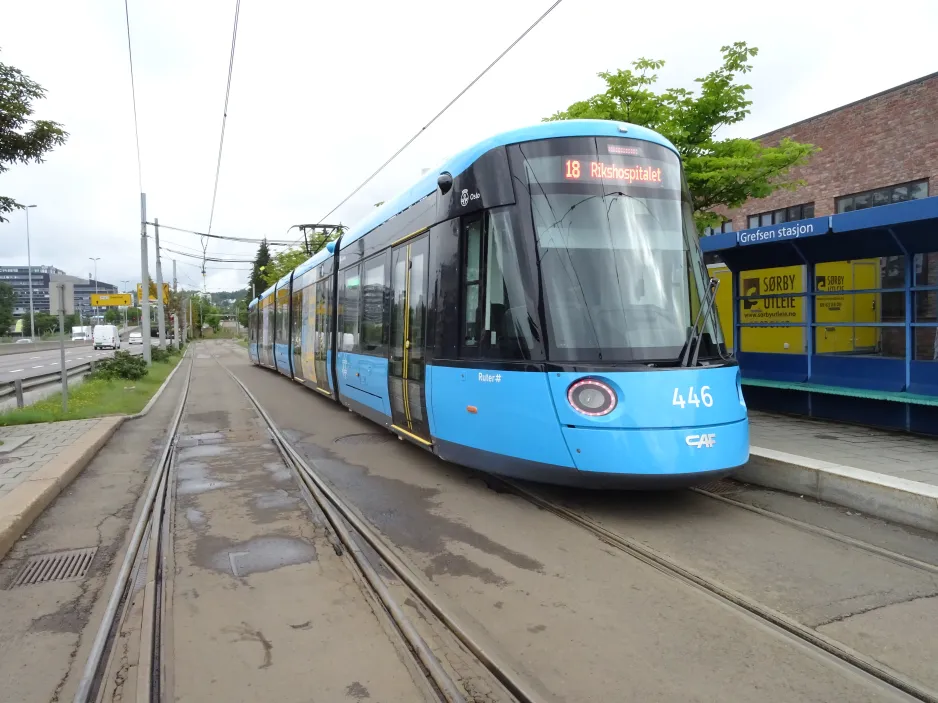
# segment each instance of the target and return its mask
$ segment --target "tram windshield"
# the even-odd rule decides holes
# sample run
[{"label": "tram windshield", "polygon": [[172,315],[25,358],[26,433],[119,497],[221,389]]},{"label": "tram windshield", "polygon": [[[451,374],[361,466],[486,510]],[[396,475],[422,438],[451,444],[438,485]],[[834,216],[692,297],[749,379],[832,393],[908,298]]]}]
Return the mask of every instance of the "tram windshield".
[{"label": "tram windshield", "polygon": [[[678,363],[700,309],[708,294],[708,281],[693,220],[690,198],[677,156],[671,150],[645,141],[622,138],[582,138],[576,137],[519,144],[525,167],[526,184],[530,197],[549,329],[550,359],[558,361],[629,361]],[[698,324],[703,330],[699,358],[719,357],[722,342],[714,306]]]}]

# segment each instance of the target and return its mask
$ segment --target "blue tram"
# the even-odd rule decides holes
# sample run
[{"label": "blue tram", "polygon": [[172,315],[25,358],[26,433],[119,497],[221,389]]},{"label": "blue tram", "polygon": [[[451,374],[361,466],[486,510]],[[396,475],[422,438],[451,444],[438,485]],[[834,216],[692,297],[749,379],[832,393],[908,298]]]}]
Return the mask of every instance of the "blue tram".
[{"label": "blue tram", "polygon": [[693,222],[690,198],[677,150],[658,133],[630,124],[593,120],[575,120],[540,124],[494,136],[458,154],[269,288],[249,305],[251,362],[278,371],[449,461],[488,472],[544,482],[590,487],[660,488],[698,483],[726,473],[748,461],[749,430],[738,365],[727,353],[713,303],[717,283],[708,279]]}]

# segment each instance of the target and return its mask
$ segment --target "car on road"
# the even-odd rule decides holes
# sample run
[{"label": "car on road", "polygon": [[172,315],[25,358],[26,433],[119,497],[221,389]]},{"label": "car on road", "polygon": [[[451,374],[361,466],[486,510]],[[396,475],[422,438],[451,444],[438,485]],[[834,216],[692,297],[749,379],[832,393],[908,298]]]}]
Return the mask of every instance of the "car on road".
[{"label": "car on road", "polygon": [[121,344],[118,329],[115,325],[105,325],[95,325],[93,332],[93,346],[94,350],[106,348],[115,349],[120,349]]},{"label": "car on road", "polygon": [[138,344],[143,345],[142,334],[139,332],[131,332],[129,336],[129,344],[132,345]]},{"label": "car on road", "polygon": [[32,343],[33,340],[30,338],[22,338],[17,340],[15,343],[18,344],[28,343]]}]

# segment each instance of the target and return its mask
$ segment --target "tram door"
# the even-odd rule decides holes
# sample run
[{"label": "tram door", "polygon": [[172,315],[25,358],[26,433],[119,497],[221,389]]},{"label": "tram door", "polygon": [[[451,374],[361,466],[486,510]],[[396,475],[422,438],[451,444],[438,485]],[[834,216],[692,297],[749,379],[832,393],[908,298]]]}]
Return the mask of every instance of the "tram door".
[{"label": "tram door", "polygon": [[396,429],[425,444],[429,444],[429,428],[426,416],[425,387],[425,356],[429,237],[425,234],[392,249],[392,309],[389,372],[389,391],[393,423]]}]

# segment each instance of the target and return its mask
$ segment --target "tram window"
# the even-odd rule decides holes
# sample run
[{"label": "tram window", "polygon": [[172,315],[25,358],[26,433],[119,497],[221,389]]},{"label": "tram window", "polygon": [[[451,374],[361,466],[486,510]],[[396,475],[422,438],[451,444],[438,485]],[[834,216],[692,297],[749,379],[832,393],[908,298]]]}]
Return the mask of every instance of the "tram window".
[{"label": "tram window", "polygon": [[464,347],[478,348],[480,342],[481,306],[482,236],[482,217],[477,217],[464,223],[465,247],[466,257],[464,269],[465,273],[464,290],[465,310],[463,342]]},{"label": "tram window", "polygon": [[484,356],[502,359],[524,359],[529,358],[533,340],[516,237],[513,236],[510,210],[504,209],[486,212],[486,270],[483,345]]},{"label": "tram window", "polygon": [[342,272],[342,282],[339,299],[341,321],[339,327],[338,351],[359,353],[359,345],[360,291],[361,287],[360,266],[356,265]]},{"label": "tram window", "polygon": [[386,356],[388,340],[388,326],[385,322],[385,310],[390,308],[390,291],[387,273],[387,252],[384,252],[363,263],[364,268],[362,290],[361,348],[364,353]]}]

